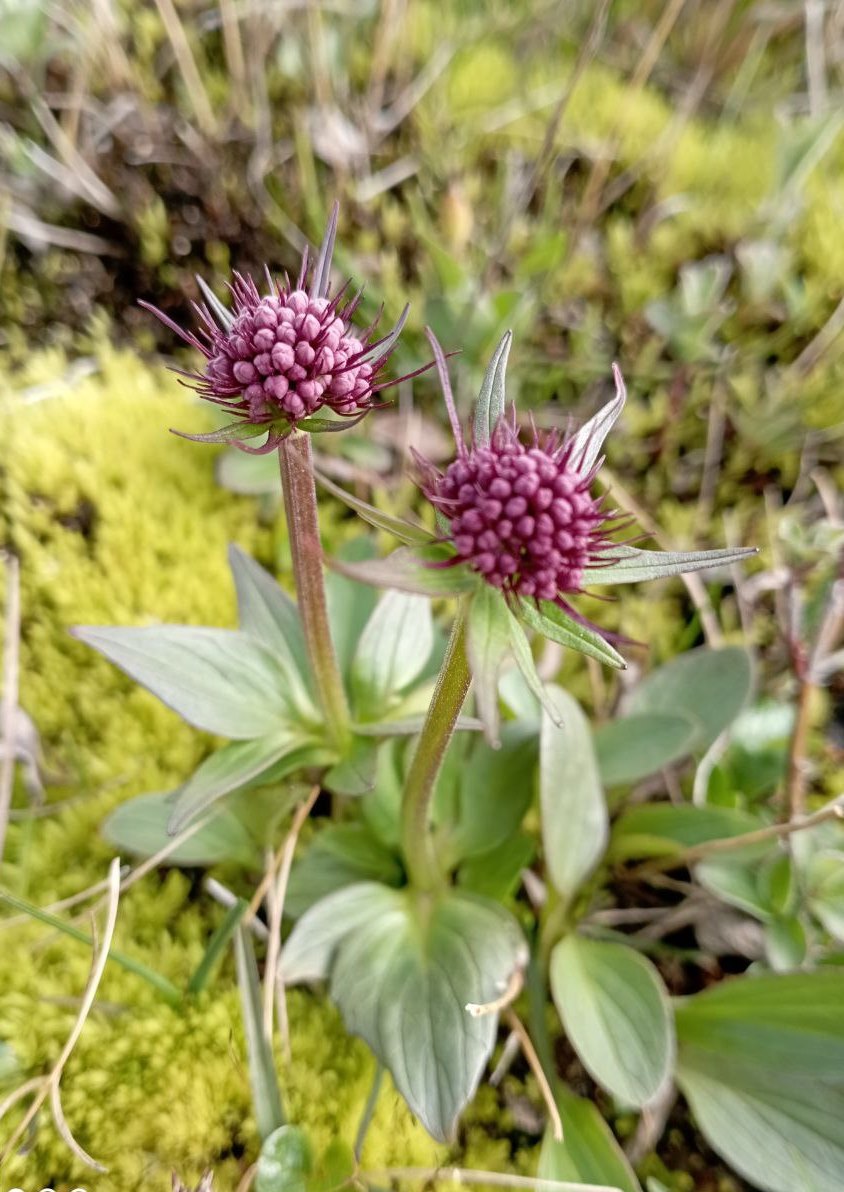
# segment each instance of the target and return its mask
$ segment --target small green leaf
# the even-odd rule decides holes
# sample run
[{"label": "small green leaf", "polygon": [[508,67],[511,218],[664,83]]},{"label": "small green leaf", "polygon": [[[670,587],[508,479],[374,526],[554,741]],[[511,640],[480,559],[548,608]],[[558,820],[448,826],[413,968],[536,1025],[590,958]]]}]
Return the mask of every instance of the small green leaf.
[{"label": "small green leaf", "polygon": [[398,887],[403,880],[403,870],[396,856],[375,838],[364,824],[329,824],[318,833],[302,857],[294,864],[289,880],[284,909],[291,918],[298,918],[312,906],[328,895],[345,887],[365,881],[378,882],[385,886]]},{"label": "small green leaf", "polygon": [[698,734],[693,746],[697,750],[704,750],[734,721],[751,694],[753,683],[753,670],[749,654],[743,648],[731,647],[716,650],[702,647],[681,655],[646,676],[630,695],[625,707],[626,715],[655,713],[686,716],[698,726]]},{"label": "small green leaf", "polygon": [[327,977],[338,947],[342,940],[361,925],[400,914],[403,907],[403,896],[397,891],[375,882],[368,881],[345,887],[327,896],[306,911],[296,923],[282,951],[281,968],[286,983],[290,985],[320,980]]},{"label": "small green leaf", "polygon": [[[173,842],[167,828],[173,807],[172,794],[155,792],[139,795],[119,805],[107,818],[101,827],[104,837],[120,851],[149,858]],[[222,861],[233,861],[248,867],[261,859],[253,840],[237,816],[226,808],[219,807],[209,822],[170,853],[160,864],[186,867],[211,865]]]},{"label": "small green leaf", "polygon": [[335,794],[351,797],[358,797],[371,791],[374,788],[378,745],[376,740],[353,736],[349,751],[323,775],[322,781],[324,788]]},{"label": "small green leaf", "polygon": [[264,1140],[285,1123],[274,1063],[272,1047],[264,1032],[261,987],[251,938],[243,926],[239,924],[234,936],[237,976],[248,1055],[249,1074],[255,1117],[260,1137]]},{"label": "small green leaf", "polygon": [[570,1042],[592,1077],[624,1105],[643,1106],[653,1099],[670,1073],[675,1051],[673,1020],[669,998],[658,973],[650,961],[627,945],[570,934],[557,944],[551,956],[550,973],[553,998]]},{"label": "small green leaf", "polygon": [[194,971],[188,983],[187,992],[195,996],[204,990],[228,946],[241,920],[248,909],[248,903],[239,897],[229,908],[209,941],[202,959]]},{"label": "small green leaf", "polygon": [[499,745],[500,717],[498,683],[504,661],[511,651],[510,614],[502,593],[485,583],[478,589],[470,603],[466,626],[466,649],[473,680],[476,703],[487,741],[496,749]]},{"label": "small green leaf", "polygon": [[[555,721],[557,713],[553,702],[548,696],[545,685],[537,672],[529,641],[519,621],[508,609],[508,620],[511,652],[528,692]],[[512,681],[508,687],[500,681],[499,690],[506,701],[508,691],[511,695],[514,689]],[[538,709],[532,711],[533,718],[538,720]]]},{"label": "small green leaf", "polygon": [[454,596],[478,587],[480,578],[464,564],[442,566],[456,556],[454,550],[446,544],[437,544],[428,547],[400,548],[385,558],[358,562],[332,560],[332,567],[345,576],[376,587],[386,588],[429,596]]},{"label": "small green leaf", "polygon": [[563,689],[549,686],[548,691],[557,709],[557,724],[543,712],[540,743],[540,791],[544,856],[551,881],[564,900],[569,901],[603,856],[609,835],[608,815],[588,723],[578,703]]},{"label": "small green leaf", "polygon": [[99,627],[77,627],[70,632],[79,640],[93,647],[195,727],[233,739],[252,740],[276,730],[290,709],[286,677],[270,653],[243,632],[173,625],[145,628]]},{"label": "small green leaf", "polygon": [[[457,805],[456,822],[450,838],[460,860],[488,852],[510,839],[518,830],[534,796],[534,780],[537,751],[536,734],[522,725],[512,722],[504,725],[498,749],[494,749],[480,739],[476,739],[465,763],[458,757],[455,769]],[[456,817],[448,816],[453,824]]]},{"label": "small green leaf", "polygon": [[263,647],[269,650],[285,671],[285,676],[295,695],[296,707],[306,716],[316,717],[315,704],[309,696],[310,668],[302,627],[297,607],[272,576],[252,558],[234,544],[229,549],[229,561],[236,589],[240,628]]},{"label": "small green leaf", "polygon": [[522,871],[531,865],[536,853],[536,845],[533,838],[522,832],[516,832],[501,843],[486,852],[469,857],[461,863],[457,875],[458,884],[468,890],[497,902],[506,902],[515,892],[520,882]]},{"label": "small green leaf", "polygon": [[584,569],[582,583],[584,587],[644,582],[716,567],[729,566],[740,560],[758,554],[757,548],[725,548],[713,550],[684,552],[643,550],[628,546],[614,545],[606,557],[619,560],[613,564]]},{"label": "small green leaf", "polygon": [[257,740],[237,742],[227,745],[208,756],[175,795],[168,830],[174,836],[222,796],[259,779],[283,758],[293,755],[311,743],[299,730],[278,730],[271,735]]},{"label": "small green leaf", "polygon": [[382,596],[360,636],[351,669],[351,692],[355,714],[362,720],[386,719],[400,692],[409,687],[424,669],[433,649],[434,639],[430,603],[427,598],[398,591],[391,591]]},{"label": "small green leaf", "polygon": [[210,444],[228,444],[258,437],[265,434],[274,429],[273,424],[269,423],[256,424],[240,421],[236,421],[209,432],[199,433],[190,433],[177,430],[172,431],[176,436],[195,442]]},{"label": "small green leaf", "polygon": [[607,786],[632,784],[649,775],[655,773],[686,755],[692,747],[697,734],[696,723],[683,716],[664,713],[652,713],[619,718],[597,728],[594,733],[594,744],[602,779]]},{"label": "small green leaf", "polygon": [[[357,582],[336,570],[328,573],[325,578],[326,597],[330,626],[339,664],[344,676],[348,676],[359,637],[375,606],[377,595],[366,582]],[[344,564],[359,563],[372,560],[372,542],[367,539],[357,539],[345,545],[341,558]]]},{"label": "small green leaf", "polygon": [[765,957],[773,972],[784,972],[799,969],[806,959],[807,941],[805,931],[799,919],[792,916],[777,916],[767,923],[764,930]]},{"label": "small green leaf", "polygon": [[620,669],[626,669],[626,663],[619,653],[596,632],[578,623],[549,601],[534,602],[525,598],[520,598],[518,615],[528,626],[550,640],[591,657],[607,665]]},{"label": "small green leaf", "polygon": [[505,407],[505,384],[507,363],[512,342],[512,332],[508,330],[502,338],[488,365],[475,408],[473,434],[474,443],[480,447],[488,447],[494,431],[504,413]]},{"label": "small green leaf", "polygon": [[254,1184],[255,1192],[309,1192],[309,1180],[313,1167],[313,1153],[307,1135],[300,1127],[284,1124],[265,1137],[258,1160]]},{"label": "small green leaf", "polygon": [[844,851],[830,850],[820,851],[810,858],[806,871],[807,893],[810,909],[829,934],[839,941],[844,942]]},{"label": "small green leaf", "polygon": [[580,1181],[590,1186],[613,1187],[622,1192],[641,1192],[641,1187],[631,1166],[607,1123],[594,1103],[561,1086],[555,1091],[555,1099],[564,1129],[564,1141],[558,1142],[546,1131],[540,1153],[537,1175],[539,1180]]}]

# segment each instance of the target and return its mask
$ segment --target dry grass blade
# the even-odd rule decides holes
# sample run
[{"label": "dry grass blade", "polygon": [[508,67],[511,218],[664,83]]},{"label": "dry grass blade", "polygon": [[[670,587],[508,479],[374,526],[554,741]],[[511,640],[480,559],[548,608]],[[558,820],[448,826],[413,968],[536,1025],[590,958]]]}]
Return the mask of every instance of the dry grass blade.
[{"label": "dry grass blade", "polygon": [[19,1089],[13,1100],[8,1097],[0,1108],[2,1113],[23,1096],[38,1089],[28,1109],[0,1154],[0,1166],[6,1160],[28,1128],[43,1104],[50,1099],[57,1129],[77,1157],[97,1171],[104,1173],[107,1169],[90,1157],[75,1140],[61,1110],[59,1087],[63,1071],[77,1043],[93,1004],[107,961],[115,929],[120,891],[120,858],[114,858],[108,871],[109,894],[105,928],[101,945],[95,947],[90,974],[75,1023],[58,1059],[47,1076],[34,1082],[27,1082],[25,1094]]},{"label": "dry grass blade", "polygon": [[154,0],[169,39],[184,82],[190,102],[202,133],[206,136],[212,136],[216,128],[216,123],[209,97],[204,85],[186,34],[172,0]]},{"label": "dry grass blade", "polygon": [[393,1167],[379,1170],[363,1171],[359,1173],[361,1179],[369,1185],[380,1185],[396,1180],[424,1183],[448,1182],[460,1185],[483,1185],[530,1190],[530,1192],[621,1192],[614,1186],[576,1183],[511,1174],[444,1166],[439,1168],[411,1167]]},{"label": "dry grass blade", "polygon": [[18,692],[19,662],[20,600],[19,563],[16,557],[10,554],[6,559],[7,588],[5,648],[4,652],[2,705],[0,705],[0,739],[4,746],[0,762],[0,865],[1,869],[11,802],[16,754],[14,741]]},{"label": "dry grass blade", "polygon": [[279,970],[279,958],[281,946],[281,925],[286,892],[296,846],[300,832],[321,790],[317,784],[297,810],[289,832],[270,869],[278,868],[273,885],[271,881],[269,937],[264,984],[263,1023],[267,1039],[271,1039],[273,1026],[273,1009],[277,991],[279,1002],[279,1023],[285,1052],[289,1059],[289,1034],[284,996],[284,986]]}]

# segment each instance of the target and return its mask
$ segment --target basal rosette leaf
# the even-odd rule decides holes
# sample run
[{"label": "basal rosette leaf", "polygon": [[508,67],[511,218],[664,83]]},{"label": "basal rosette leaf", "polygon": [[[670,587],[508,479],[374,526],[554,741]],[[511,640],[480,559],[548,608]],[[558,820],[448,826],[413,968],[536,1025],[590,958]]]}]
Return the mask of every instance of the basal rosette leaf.
[{"label": "basal rosette leaf", "polygon": [[497,1014],[472,1015],[466,1005],[484,1005],[499,999],[527,959],[526,945],[516,922],[500,906],[456,889],[434,897],[364,883],[346,888],[315,905],[298,922],[282,954],[282,969],[288,980],[312,978],[330,970],[331,992],[350,1030],[362,1036],[391,1073],[396,1086],[431,1134],[442,1141],[453,1137],[458,1116],[473,1095],[496,1039]]},{"label": "basal rosette leaf", "polygon": [[592,1077],[624,1105],[642,1106],[654,1098],[669,1076],[676,1048],[672,1012],[668,994],[654,965],[645,957],[625,944],[588,938],[572,933],[555,946],[551,959],[550,972],[553,998],[569,1040]]}]

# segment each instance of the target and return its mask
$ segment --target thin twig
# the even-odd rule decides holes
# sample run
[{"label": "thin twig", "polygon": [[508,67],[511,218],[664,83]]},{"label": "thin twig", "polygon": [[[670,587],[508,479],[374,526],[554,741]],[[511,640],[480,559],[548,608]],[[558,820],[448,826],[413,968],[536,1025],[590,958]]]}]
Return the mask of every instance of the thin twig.
[{"label": "thin twig", "polygon": [[549,1116],[555,1141],[562,1142],[564,1138],[563,1124],[550,1084],[526,1028],[517,1015],[512,1009],[508,1009],[504,1016],[505,1021],[519,1040],[526,1059],[537,1081]]},{"label": "thin twig", "polygon": [[785,823],[775,823],[734,837],[720,838],[693,846],[670,855],[653,858],[626,872],[628,877],[646,876],[655,872],[689,866],[706,858],[785,838],[796,832],[812,828],[830,820],[844,820],[844,794],[808,817],[794,819]]},{"label": "thin twig", "polygon": [[16,753],[15,749],[16,713],[18,700],[20,609],[19,563],[14,555],[8,554],[6,558],[7,591],[6,604],[6,626],[4,655],[2,704],[0,704],[0,740],[3,744],[3,751],[0,760],[0,867],[1,869],[12,794]]}]

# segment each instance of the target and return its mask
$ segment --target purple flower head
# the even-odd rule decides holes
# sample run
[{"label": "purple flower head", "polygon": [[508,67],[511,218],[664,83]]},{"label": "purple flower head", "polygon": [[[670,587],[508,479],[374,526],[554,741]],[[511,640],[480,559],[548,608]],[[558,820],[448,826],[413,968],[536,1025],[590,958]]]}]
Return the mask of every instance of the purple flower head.
[{"label": "purple flower head", "polygon": [[[399,381],[378,380],[407,317],[407,307],[395,328],[387,336],[376,338],[377,320],[361,332],[352,331],[351,321],[363,292],[345,302],[343,298],[349,283],[330,298],[329,277],[339,207],[335,203],[316,264],[311,271],[306,249],[296,282],[274,280],[267,270],[265,294],[251,277],[236,273],[229,285],[233,309],[227,310],[203,281],[198,282],[207,301],[193,304],[201,324],[198,333],[185,331],[161,311],[145,302],[140,304],[207,359],[203,371],[179,372],[202,397],[223,407],[246,427],[229,426],[232,441],[270,429],[266,451],[297,425],[321,411],[356,421],[377,405],[376,396],[380,390]],[[329,423],[319,427],[304,425],[308,429],[329,429]]]},{"label": "purple flower head", "polygon": [[457,447],[457,458],[442,472],[418,456],[423,491],[439,512],[446,537],[456,552],[447,565],[467,565],[508,597],[525,597],[554,603],[574,616],[565,596],[583,592],[584,574],[612,558],[607,552],[618,544],[610,537],[630,521],[605,507],[605,498],[595,498],[590,491],[603,459],[599,455],[604,436],[620,412],[626,396],[620,372],[615,366],[616,397],[597,417],[576,433],[533,430],[526,443],[519,432],[514,408],[506,415],[503,402],[503,372],[510,341],[505,337],[496,360],[501,370],[500,400],[489,402],[495,387],[494,367],[487,375],[487,425],[477,422],[469,444],[463,437],[440,347],[431,336]]}]

